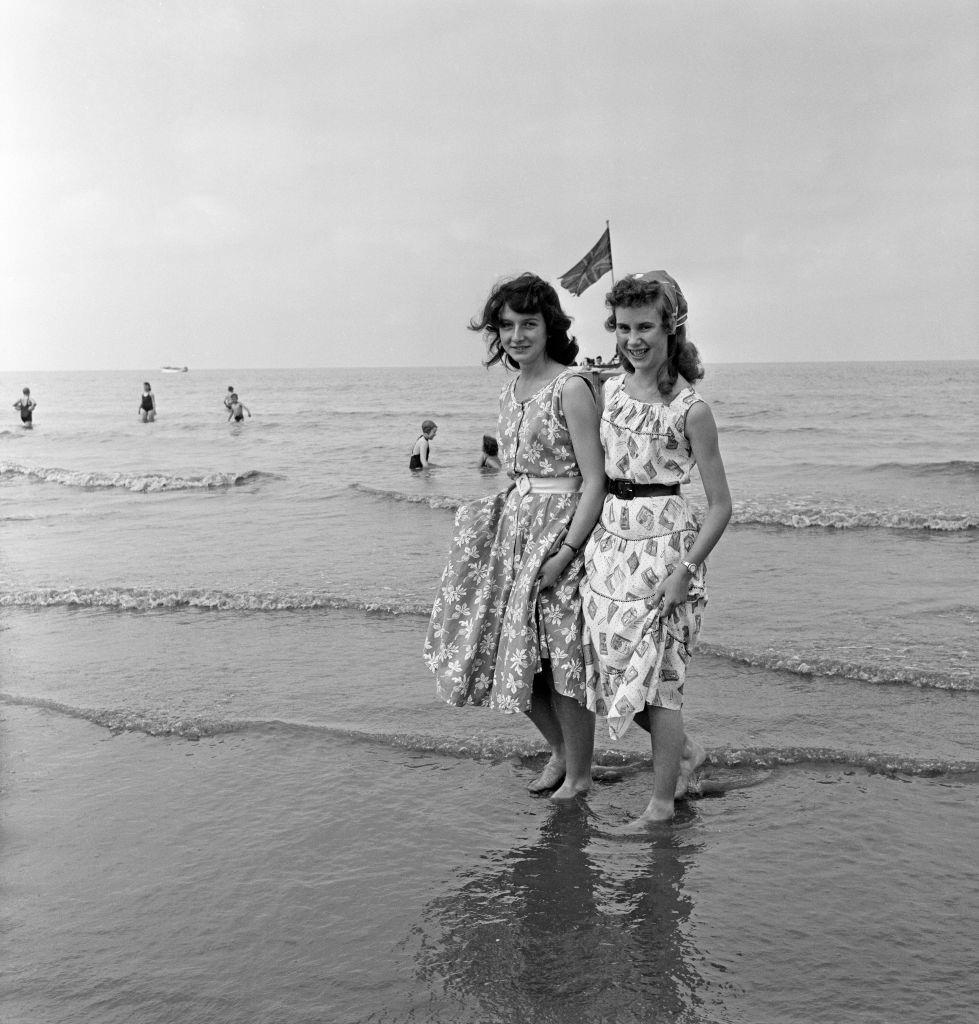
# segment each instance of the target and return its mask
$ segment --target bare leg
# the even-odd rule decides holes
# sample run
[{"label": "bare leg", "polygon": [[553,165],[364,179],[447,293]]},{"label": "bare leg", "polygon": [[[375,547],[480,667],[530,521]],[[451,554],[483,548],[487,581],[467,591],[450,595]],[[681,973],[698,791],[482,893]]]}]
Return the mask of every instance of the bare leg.
[{"label": "bare leg", "polygon": [[545,670],[535,676],[533,684],[532,704],[527,716],[544,737],[551,749],[551,756],[540,776],[528,785],[530,792],[543,792],[555,788],[561,784],[565,777],[566,765],[564,737],[552,700],[556,696],[550,685],[550,672]]},{"label": "bare leg", "polygon": [[[674,796],[681,799],[690,789],[694,773],[699,766],[706,760],[706,750],[696,741],[685,734],[679,775]],[[650,707],[646,706],[642,711],[636,713],[633,720],[638,725],[646,732],[651,732],[650,719]]]},{"label": "bare leg", "polygon": [[674,799],[685,740],[681,711],[652,706],[647,708],[651,724],[651,741],[654,773],[652,798],[641,816],[623,828],[614,830],[619,833],[640,832],[652,825],[671,821],[674,814]]},{"label": "bare leg", "polygon": [[553,692],[552,697],[553,705],[564,737],[566,761],[565,783],[552,795],[551,800],[571,799],[587,792],[591,784],[591,770],[594,743],[595,715],[575,699]]},{"label": "bare leg", "polygon": [[649,710],[651,721],[651,739],[654,773],[652,798],[639,821],[644,822],[666,821],[672,819],[674,812],[674,796],[678,779],[685,738],[681,711],[652,706]]},{"label": "bare leg", "polygon": [[685,734],[680,764],[679,774],[674,795],[675,799],[685,796],[694,784],[693,774],[706,759],[707,753],[703,746]]}]

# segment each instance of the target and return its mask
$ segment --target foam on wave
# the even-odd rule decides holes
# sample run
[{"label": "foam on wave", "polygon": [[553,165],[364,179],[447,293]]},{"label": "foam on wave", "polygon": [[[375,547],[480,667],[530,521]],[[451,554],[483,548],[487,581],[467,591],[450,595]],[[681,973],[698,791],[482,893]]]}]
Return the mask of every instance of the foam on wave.
[{"label": "foam on wave", "polygon": [[110,489],[115,488],[144,493],[189,490],[211,490],[228,488],[254,482],[263,478],[276,478],[276,474],[255,470],[251,470],[241,473],[216,473],[186,477],[169,474],[135,473],[109,473],[93,471],[76,471],[50,467],[35,467],[0,461],[0,477],[19,477],[40,482],[87,489]]},{"label": "foam on wave", "polygon": [[355,482],[349,485],[352,490],[393,501],[427,505],[434,509],[445,509],[454,510],[469,500],[445,495],[430,495],[410,494],[396,490],[373,487],[365,484]]},{"label": "foam on wave", "polygon": [[121,588],[42,588],[0,594],[0,607],[78,607],[137,612],[193,608],[204,610],[242,612],[264,612],[347,609],[396,615],[428,615],[430,610],[407,602],[387,601],[371,601],[337,595],[301,591],[287,592],[230,592],[211,589]]},{"label": "foam on wave", "polygon": [[759,652],[700,641],[697,648],[698,652],[756,667],[802,675],[845,678],[878,685],[909,685],[924,689],[937,689],[979,692],[979,679],[937,671],[861,663],[771,650]]},{"label": "foam on wave", "polygon": [[[979,529],[979,515],[938,511],[919,512],[903,509],[882,510],[849,508],[827,508],[803,504],[788,504],[784,506],[771,506],[756,502],[735,502],[731,521],[736,524],[800,528],[921,530],[939,532],[956,532]],[[423,495],[353,483],[350,488],[359,492],[392,501],[426,505],[434,509],[454,510],[470,500],[446,495]]]},{"label": "foam on wave", "polygon": [[957,532],[979,528],[979,515],[973,515],[944,512],[914,512],[906,509],[884,510],[845,508],[826,508],[804,505],[789,505],[785,507],[770,507],[750,502],[737,502],[734,506],[732,522],[745,525],[781,526],[795,528],[868,529],[919,530],[941,532]]},{"label": "foam on wave", "polygon": [[[85,708],[46,698],[0,693],[0,703],[37,708],[86,721],[115,733],[127,732],[195,741],[235,733],[269,734],[311,739],[337,737],[395,746],[421,753],[494,761],[540,757],[544,750],[532,742],[501,737],[486,738],[386,732],[354,729],[335,725],[293,722],[276,719],[225,719],[211,716],[116,708]],[[918,758],[897,754],[840,750],[818,747],[747,747],[743,748],[715,748],[708,751],[707,767],[761,770],[799,765],[840,765],[882,773],[923,776],[979,774],[979,761],[959,761],[936,758]],[[651,767],[650,756],[636,751],[599,750],[596,754],[596,764],[638,769]]]},{"label": "foam on wave", "polygon": [[[339,594],[310,591],[254,591],[232,592],[212,589],[110,588],[44,588],[0,593],[0,607],[23,608],[70,607],[139,613],[188,609],[224,612],[272,612],[349,610],[375,614],[428,618],[431,606],[404,600],[371,600]],[[979,679],[939,671],[861,663],[774,650],[756,651],[700,641],[698,653],[770,670],[802,675],[834,677],[881,685],[909,685],[924,689],[937,689],[979,692]]]},{"label": "foam on wave", "polygon": [[889,462],[880,463],[870,467],[870,472],[897,472],[913,476],[944,476],[963,477],[967,479],[973,479],[979,471],[979,462],[971,460],[949,460],[947,461],[911,463]]}]

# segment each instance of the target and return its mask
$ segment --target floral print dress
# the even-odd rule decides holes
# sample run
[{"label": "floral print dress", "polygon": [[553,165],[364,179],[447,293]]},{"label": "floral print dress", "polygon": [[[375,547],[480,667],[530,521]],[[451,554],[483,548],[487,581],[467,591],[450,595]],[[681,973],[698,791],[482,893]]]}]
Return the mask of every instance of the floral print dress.
[{"label": "floral print dress", "polygon": [[556,692],[586,703],[581,637],[582,622],[580,588],[584,566],[583,555],[576,556],[552,588],[540,592],[537,576],[558,537],[569,525],[579,502],[578,491],[548,492],[527,491],[521,476],[581,479],[563,409],[563,387],[571,376],[581,376],[592,386],[588,377],[568,368],[523,403],[514,398],[515,378],[501,393],[499,425],[501,462],[516,484],[500,494],[463,505],[456,514],[454,539],[435,602],[425,643],[425,660],[434,674],[439,695],[453,706],[486,705],[511,714],[530,709],[533,679],[548,658]]},{"label": "floral print dress", "polygon": [[[681,709],[685,672],[700,631],[703,610],[707,602],[703,564],[691,580],[687,599],[664,618],[651,600],[656,587],[678,565],[695,540],[701,526],[692,508],[680,494],[624,499],[607,494],[599,521],[586,547],[586,579],[581,583],[585,624],[583,640],[589,708],[606,717],[610,733],[616,740],[626,733],[634,715],[649,705]],[[647,484],[687,484],[695,461],[684,431],[688,409],[703,399],[688,385],[671,402],[645,403],[632,398],[624,391],[624,377],[618,376],[605,383],[605,406],[600,427],[607,476]]]}]

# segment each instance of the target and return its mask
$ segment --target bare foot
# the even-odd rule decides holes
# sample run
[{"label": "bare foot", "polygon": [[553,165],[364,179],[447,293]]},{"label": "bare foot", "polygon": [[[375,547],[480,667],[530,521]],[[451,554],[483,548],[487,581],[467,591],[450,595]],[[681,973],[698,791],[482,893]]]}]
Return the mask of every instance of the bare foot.
[{"label": "bare foot", "polygon": [[528,785],[528,790],[533,793],[538,793],[553,789],[561,785],[565,777],[566,768],[564,760],[556,755],[552,754],[542,773]]},{"label": "bare foot", "polygon": [[577,782],[566,779],[562,785],[549,797],[553,801],[563,801],[572,800],[584,795],[589,791],[590,785],[590,780],[585,780]]},{"label": "bare foot", "polygon": [[652,798],[641,816],[633,821],[615,830],[619,834],[633,834],[640,833],[652,827],[668,824],[674,819],[674,804],[672,800],[663,801]]},{"label": "bare foot", "polygon": [[696,769],[706,761],[706,750],[699,744],[687,737],[685,741],[674,795],[674,799],[682,798],[689,792],[697,792],[697,786],[693,776]]}]

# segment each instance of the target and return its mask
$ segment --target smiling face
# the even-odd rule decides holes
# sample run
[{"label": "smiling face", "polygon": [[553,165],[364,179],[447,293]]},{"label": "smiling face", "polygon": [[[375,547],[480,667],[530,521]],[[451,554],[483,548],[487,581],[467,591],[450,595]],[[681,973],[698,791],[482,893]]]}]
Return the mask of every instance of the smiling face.
[{"label": "smiling face", "polygon": [[498,330],[501,345],[506,354],[520,367],[534,362],[544,357],[546,353],[547,337],[547,327],[541,312],[517,313],[507,304],[500,313]]},{"label": "smiling face", "polygon": [[656,303],[633,307],[615,307],[616,340],[620,349],[637,370],[657,370],[668,358],[668,335],[662,324],[662,315]]}]

